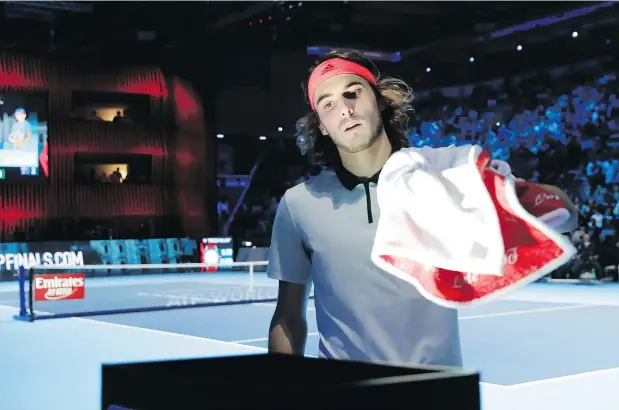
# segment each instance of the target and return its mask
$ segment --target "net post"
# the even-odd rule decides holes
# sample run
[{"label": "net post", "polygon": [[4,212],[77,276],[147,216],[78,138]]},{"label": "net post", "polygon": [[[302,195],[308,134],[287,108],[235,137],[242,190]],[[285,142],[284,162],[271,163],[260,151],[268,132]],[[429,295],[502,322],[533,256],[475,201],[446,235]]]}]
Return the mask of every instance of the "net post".
[{"label": "net post", "polygon": [[[19,303],[19,313],[13,317],[15,320],[32,322],[34,319],[32,307],[32,278],[29,272],[21,265],[18,269],[18,281]],[[28,279],[29,287],[28,291],[26,291],[26,286],[24,285]],[[28,311],[27,302],[29,307],[30,311]]]},{"label": "net post", "polygon": [[26,317],[27,313],[26,308],[26,294],[25,287],[26,275],[24,266],[19,266],[18,271],[19,293],[19,317]]}]

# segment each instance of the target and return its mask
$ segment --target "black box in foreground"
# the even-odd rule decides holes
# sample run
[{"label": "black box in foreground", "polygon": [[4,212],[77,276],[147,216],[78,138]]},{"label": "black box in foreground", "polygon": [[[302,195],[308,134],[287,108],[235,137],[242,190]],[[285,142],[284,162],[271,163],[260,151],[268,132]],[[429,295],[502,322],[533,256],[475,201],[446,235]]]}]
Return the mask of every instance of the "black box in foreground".
[{"label": "black box in foreground", "polygon": [[428,410],[480,410],[479,374],[456,369],[433,367],[399,367],[387,365],[318,359],[280,355],[262,355],[257,355],[125,364],[102,365],[102,410],[181,410],[224,409],[368,409],[385,410],[389,409]]}]

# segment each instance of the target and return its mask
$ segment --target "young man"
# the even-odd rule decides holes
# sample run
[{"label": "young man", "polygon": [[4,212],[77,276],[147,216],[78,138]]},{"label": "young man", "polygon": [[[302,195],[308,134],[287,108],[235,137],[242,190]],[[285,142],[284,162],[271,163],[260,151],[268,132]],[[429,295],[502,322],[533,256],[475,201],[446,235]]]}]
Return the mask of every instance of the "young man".
[{"label": "young man", "polygon": [[457,311],[441,307],[426,300],[411,286],[376,267],[370,259],[379,213],[376,197],[376,185],[380,171],[392,152],[404,147],[412,92],[406,84],[394,78],[380,78],[375,65],[358,53],[349,51],[336,51],[325,56],[321,63],[311,69],[307,85],[307,96],[313,112],[298,122],[298,143],[302,151],[330,169],[288,190],[280,202],[273,228],[268,276],[279,281],[278,303],[269,331],[269,351],[274,353],[303,354],[307,335],[306,310],[309,287],[314,284],[316,316],[320,336],[319,351],[321,357],[367,361],[384,361],[403,364],[425,364],[462,366]]}]

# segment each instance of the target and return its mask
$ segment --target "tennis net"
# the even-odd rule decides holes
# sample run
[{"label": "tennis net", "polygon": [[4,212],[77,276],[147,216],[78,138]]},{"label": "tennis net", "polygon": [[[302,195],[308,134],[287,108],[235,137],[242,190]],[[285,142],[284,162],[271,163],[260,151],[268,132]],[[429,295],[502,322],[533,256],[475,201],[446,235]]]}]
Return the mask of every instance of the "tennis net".
[{"label": "tennis net", "polygon": [[228,305],[277,301],[278,282],[266,276],[267,261],[256,262],[241,262],[212,266],[197,263],[146,265],[39,266],[26,269],[21,267],[19,272],[20,290],[20,312],[16,319],[32,321],[42,319],[126,313],[184,308]]}]

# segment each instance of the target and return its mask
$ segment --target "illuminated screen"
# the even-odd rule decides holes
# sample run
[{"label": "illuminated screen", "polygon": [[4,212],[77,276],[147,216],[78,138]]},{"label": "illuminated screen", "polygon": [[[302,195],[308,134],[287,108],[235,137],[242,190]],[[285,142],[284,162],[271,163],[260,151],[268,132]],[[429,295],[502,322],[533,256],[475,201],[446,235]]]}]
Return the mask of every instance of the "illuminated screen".
[{"label": "illuminated screen", "polygon": [[47,107],[47,95],[35,93],[0,93],[0,182],[5,181],[9,182],[28,181],[47,178],[49,174],[48,161],[48,130]]},{"label": "illuminated screen", "polygon": [[225,268],[225,265],[233,263],[233,245],[231,237],[213,237],[211,238],[203,238],[200,246],[201,258],[201,262],[210,265],[220,265],[219,268]]}]

